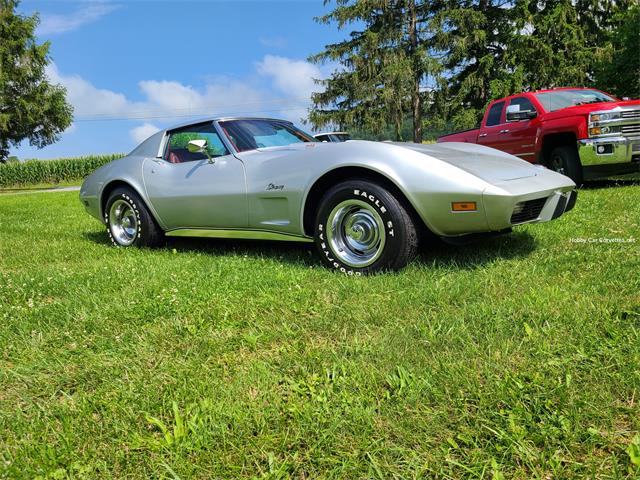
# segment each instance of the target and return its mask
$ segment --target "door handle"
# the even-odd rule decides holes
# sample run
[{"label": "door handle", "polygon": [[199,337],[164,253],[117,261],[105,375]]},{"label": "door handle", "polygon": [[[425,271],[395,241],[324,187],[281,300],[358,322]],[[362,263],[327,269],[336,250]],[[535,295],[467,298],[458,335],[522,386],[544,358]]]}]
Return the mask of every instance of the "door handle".
[{"label": "door handle", "polygon": [[486,137],[487,135],[487,133],[483,133],[479,134],[479,137]]},{"label": "door handle", "polygon": [[500,134],[507,133],[511,130],[508,129],[502,129],[504,130],[500,130],[499,134],[500,132]]},{"label": "door handle", "polygon": [[162,159],[155,158],[151,160],[157,165],[155,165],[151,166],[151,172],[152,174],[156,173],[156,167],[158,166],[162,166],[163,162],[164,163]]}]

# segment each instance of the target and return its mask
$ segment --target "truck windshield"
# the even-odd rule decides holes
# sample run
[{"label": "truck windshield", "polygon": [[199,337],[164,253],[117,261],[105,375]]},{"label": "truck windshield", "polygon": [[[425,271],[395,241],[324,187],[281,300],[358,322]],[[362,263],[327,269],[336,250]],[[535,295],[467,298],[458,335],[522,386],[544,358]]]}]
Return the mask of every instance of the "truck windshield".
[{"label": "truck windshield", "polygon": [[591,103],[610,102],[616,101],[616,99],[597,90],[580,89],[574,90],[560,90],[535,94],[537,99],[548,112],[554,111],[573,106]]}]

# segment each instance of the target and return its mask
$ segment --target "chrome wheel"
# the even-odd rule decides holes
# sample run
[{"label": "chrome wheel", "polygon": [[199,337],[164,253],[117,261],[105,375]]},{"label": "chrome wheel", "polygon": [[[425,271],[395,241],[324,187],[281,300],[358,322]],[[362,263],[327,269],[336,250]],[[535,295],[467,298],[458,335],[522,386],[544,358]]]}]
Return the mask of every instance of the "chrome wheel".
[{"label": "chrome wheel", "polygon": [[362,201],[353,199],[342,202],[331,211],[327,221],[327,240],[333,253],[345,264],[352,267],[362,268],[374,263],[382,254],[386,238],[386,233],[383,220],[374,207]]},{"label": "chrome wheel", "polygon": [[114,239],[117,243],[123,246],[131,245],[135,240],[139,230],[139,225],[135,209],[128,201],[121,199],[117,199],[112,205],[109,212],[109,228]]}]

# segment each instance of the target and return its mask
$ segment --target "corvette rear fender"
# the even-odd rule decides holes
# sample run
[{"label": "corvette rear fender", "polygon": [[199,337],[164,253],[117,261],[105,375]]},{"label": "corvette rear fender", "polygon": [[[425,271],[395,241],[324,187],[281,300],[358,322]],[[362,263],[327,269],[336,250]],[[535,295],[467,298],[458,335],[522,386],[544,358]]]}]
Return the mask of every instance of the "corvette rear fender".
[{"label": "corvette rear fender", "polygon": [[[105,207],[110,194],[117,188],[122,187],[132,190],[138,194],[145,202],[146,207],[151,209],[151,208],[147,201],[142,189],[136,187],[130,182],[122,180],[113,180],[104,186],[100,195],[100,214],[102,219],[104,219],[105,211]],[[157,220],[157,216],[153,213],[155,219]]]}]

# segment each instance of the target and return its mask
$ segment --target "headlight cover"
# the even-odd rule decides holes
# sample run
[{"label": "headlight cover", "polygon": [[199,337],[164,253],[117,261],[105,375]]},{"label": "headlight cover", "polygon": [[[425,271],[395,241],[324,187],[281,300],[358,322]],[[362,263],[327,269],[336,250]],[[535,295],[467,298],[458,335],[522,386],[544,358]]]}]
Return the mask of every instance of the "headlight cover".
[{"label": "headlight cover", "polygon": [[605,135],[616,134],[621,132],[621,128],[618,126],[600,126],[596,127],[589,127],[589,136]]},{"label": "headlight cover", "polygon": [[607,113],[598,113],[590,114],[590,122],[592,123],[618,119],[622,118],[620,112],[609,112]]}]

